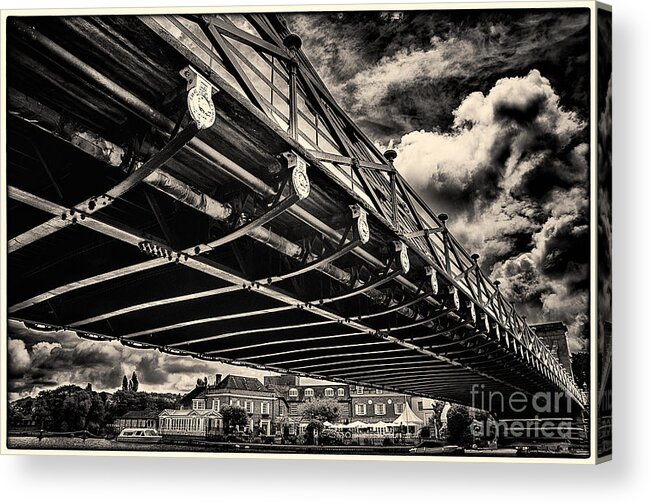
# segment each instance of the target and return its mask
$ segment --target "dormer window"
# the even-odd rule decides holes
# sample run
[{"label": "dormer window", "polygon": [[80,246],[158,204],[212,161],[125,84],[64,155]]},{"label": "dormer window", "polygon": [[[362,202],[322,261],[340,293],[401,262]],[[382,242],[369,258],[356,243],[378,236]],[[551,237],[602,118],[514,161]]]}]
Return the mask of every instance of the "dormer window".
[{"label": "dormer window", "polygon": [[299,394],[297,389],[293,388],[292,387],[289,391],[289,397],[292,398],[297,398]]}]

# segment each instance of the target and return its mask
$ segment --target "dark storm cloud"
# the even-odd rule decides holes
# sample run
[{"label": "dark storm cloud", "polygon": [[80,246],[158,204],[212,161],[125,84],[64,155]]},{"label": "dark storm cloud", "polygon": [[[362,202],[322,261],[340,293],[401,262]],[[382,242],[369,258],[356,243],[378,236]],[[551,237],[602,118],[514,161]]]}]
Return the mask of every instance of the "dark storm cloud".
[{"label": "dark storm cloud", "polygon": [[589,235],[588,220],[589,13],[586,9],[569,11],[543,10],[405,12],[401,17],[376,12],[292,15],[289,26],[303,37],[305,50],[340,103],[381,146],[392,145],[399,153],[396,165],[436,212],[444,211],[451,215],[450,225],[461,242],[471,251],[481,253],[482,267],[503,282],[504,292],[532,322],[560,320],[568,324],[572,350],[584,349],[587,334]]},{"label": "dark storm cloud", "polygon": [[586,124],[577,114],[562,107],[560,98],[549,81],[535,69],[524,76],[500,79],[486,94],[475,92],[468,95],[453,113],[454,121],[450,132],[418,131],[404,135],[396,147],[399,154],[395,165],[425,197],[436,211],[444,210],[451,215],[450,227],[470,251],[480,253],[483,268],[502,280],[504,292],[532,322],[560,320],[568,324],[571,346],[575,351],[585,346],[589,252],[588,178]]},{"label": "dark storm cloud", "polygon": [[471,91],[487,92],[498,78],[522,75],[535,68],[541,71],[563,95],[563,105],[587,115],[589,63],[588,53],[583,49],[589,38],[589,16],[587,10],[563,11],[500,10],[405,12],[397,18],[379,12],[351,13],[300,14],[288,16],[291,28],[303,37],[306,52],[339,102],[375,139],[384,142],[413,130],[446,129],[453,125],[451,113]]},{"label": "dark storm cloud", "polygon": [[8,368],[11,399],[35,394],[42,390],[70,383],[84,386],[91,382],[95,390],[113,391],[120,388],[124,374],[130,377],[133,370],[138,373],[142,391],[185,393],[193,388],[198,377],[208,377],[212,380],[216,373],[223,374],[231,373],[261,378],[263,373],[245,368],[196,360],[188,357],[171,356],[154,350],[141,350],[123,346],[117,342],[95,342],[82,339],[71,331],[46,332],[27,329],[22,323],[9,321]]}]

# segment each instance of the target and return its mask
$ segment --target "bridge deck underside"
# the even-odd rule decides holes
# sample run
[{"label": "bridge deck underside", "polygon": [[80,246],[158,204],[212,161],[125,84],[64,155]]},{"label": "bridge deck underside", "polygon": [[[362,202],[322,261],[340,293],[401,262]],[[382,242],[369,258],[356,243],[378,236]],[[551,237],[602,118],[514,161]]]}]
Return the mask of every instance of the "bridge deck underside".
[{"label": "bridge deck underside", "polygon": [[[390,277],[396,232],[369,208],[370,240],[327,264],[346,274],[347,283],[323,267],[268,284],[260,280],[300,269],[307,261],[246,235],[199,255],[181,254],[179,261],[144,254],[137,245],[145,241],[161,244],[168,250],[184,252],[228,234],[240,224],[231,220],[219,221],[141,182],[90,216],[69,213],[81,201],[107,192],[127,176],[128,163],[112,163],[106,145],[119,145],[127,152],[157,152],[168,140],[170,132],[83,73],[40,39],[35,42],[23,28],[9,25],[9,113],[7,126],[8,236],[14,238],[38,229],[38,236],[8,254],[8,317],[31,324],[73,330],[88,338],[118,338],[123,344],[210,359],[227,361],[396,390],[469,404],[472,385],[507,394],[519,390],[528,394],[562,388],[527,349],[497,332],[478,328],[483,306],[477,304],[476,321],[463,310],[470,298],[462,293],[460,308],[451,304],[447,288],[454,283],[442,273],[438,293],[429,293],[425,273],[427,262],[421,252],[410,248],[411,269]],[[306,254],[323,255],[336,248],[351,222],[349,206],[361,202],[334,179],[321,164],[222,84],[214,99],[218,116],[215,126],[198,134],[198,140],[245,169],[259,184],[255,185],[222,167],[211,154],[187,145],[160,169],[205,195],[245,212],[259,212],[273,197],[259,187],[277,188],[283,167],[279,154],[296,151],[309,161],[310,195],[263,226]],[[29,19],[28,27],[99,72],[174,123],[184,110],[186,82],[179,74],[189,60],[158,37],[142,19],[124,18]],[[374,283],[378,285],[361,293],[354,290]],[[47,231],[47,222],[61,229]]]}]

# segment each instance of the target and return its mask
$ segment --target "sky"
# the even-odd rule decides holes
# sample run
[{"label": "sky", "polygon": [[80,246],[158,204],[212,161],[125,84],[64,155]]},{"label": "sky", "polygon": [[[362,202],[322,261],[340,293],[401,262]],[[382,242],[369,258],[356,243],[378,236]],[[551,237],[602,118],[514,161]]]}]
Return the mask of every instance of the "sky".
[{"label": "sky", "polygon": [[589,13],[585,10],[446,11],[391,13],[333,13],[293,15],[288,25],[303,38],[303,48],[337,100],[378,146],[397,149],[396,167],[436,211],[450,214],[449,227],[470,252],[480,253],[482,269],[501,281],[503,292],[532,323],[558,320],[567,324],[571,351],[586,350],[588,330],[589,223],[588,206],[589,110]]},{"label": "sky", "polygon": [[[482,269],[501,281],[503,292],[532,323],[559,320],[568,325],[571,351],[585,350],[587,343],[589,236],[588,221],[589,15],[586,10],[560,11],[547,10],[468,11],[333,13],[294,14],[285,16],[291,29],[303,38],[303,49],[336,99],[378,146],[397,149],[396,167],[436,211],[450,214],[450,228],[469,251],[480,253]],[[260,371],[125,347],[116,342],[89,342],[68,331],[49,333],[27,330],[21,323],[9,322],[9,391],[11,400],[65,383],[92,384],[96,390],[116,390],[125,374],[138,373],[142,390],[185,393],[191,389],[198,377],[232,373],[263,378]]]}]

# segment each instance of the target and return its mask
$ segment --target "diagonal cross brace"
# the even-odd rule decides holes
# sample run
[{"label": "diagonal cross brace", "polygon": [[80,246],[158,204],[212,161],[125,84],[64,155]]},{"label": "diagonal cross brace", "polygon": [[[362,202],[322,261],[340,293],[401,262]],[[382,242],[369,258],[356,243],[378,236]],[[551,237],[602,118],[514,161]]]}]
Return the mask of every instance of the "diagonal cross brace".
[{"label": "diagonal cross brace", "polygon": [[[237,228],[226,235],[205,244],[198,245],[191,250],[190,255],[199,255],[213,250],[224,245],[232,242],[250,233],[252,230],[260,227],[274,219],[289,209],[297,203],[307,198],[310,193],[310,184],[307,172],[307,165],[305,161],[293,153],[286,153],[290,169],[274,201],[266,212],[248,223]],[[290,191],[289,195],[281,199],[281,193],[289,181]]]}]

